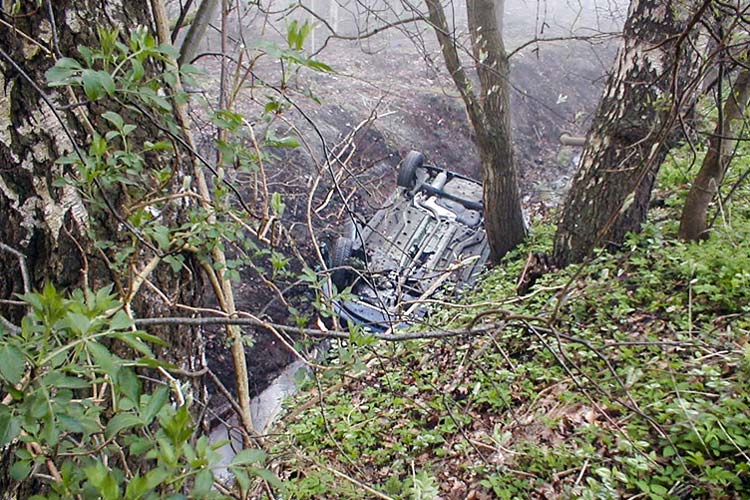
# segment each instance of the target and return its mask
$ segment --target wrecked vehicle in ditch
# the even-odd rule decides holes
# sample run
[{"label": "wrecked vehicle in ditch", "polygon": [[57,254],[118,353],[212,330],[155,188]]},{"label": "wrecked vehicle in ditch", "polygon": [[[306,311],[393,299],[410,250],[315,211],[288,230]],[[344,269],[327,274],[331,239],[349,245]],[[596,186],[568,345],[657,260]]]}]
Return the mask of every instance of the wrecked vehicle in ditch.
[{"label": "wrecked vehicle in ditch", "polygon": [[349,289],[350,293],[339,296],[333,294],[335,312],[344,320],[374,330],[381,331],[416,323],[424,319],[426,312],[424,301],[439,292],[457,293],[474,283],[486,264],[490,252],[484,228],[483,192],[481,183],[467,177],[427,163],[422,153],[412,151],[401,161],[397,176],[397,189],[366,224],[355,222],[348,234],[335,240],[327,253],[332,282],[338,291]]}]

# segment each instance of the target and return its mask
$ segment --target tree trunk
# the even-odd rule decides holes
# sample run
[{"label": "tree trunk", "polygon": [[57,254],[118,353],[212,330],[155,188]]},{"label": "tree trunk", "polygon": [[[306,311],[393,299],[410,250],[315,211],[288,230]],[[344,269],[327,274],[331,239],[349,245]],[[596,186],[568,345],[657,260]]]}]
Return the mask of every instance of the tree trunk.
[{"label": "tree trunk", "polygon": [[501,34],[497,27],[498,14],[493,0],[467,0],[467,12],[472,41],[472,50],[482,93],[477,97],[472,89],[472,83],[461,64],[456,47],[457,41],[451,37],[443,8],[438,0],[427,0],[429,18],[441,47],[447,68],[464,102],[468,116],[476,134],[482,167],[484,194],[485,225],[491,252],[491,261],[496,262],[525,238],[526,228],[520,201],[517,170],[512,147],[509,102],[509,66]]},{"label": "tree trunk", "polygon": [[555,238],[554,257],[556,264],[562,266],[583,260],[595,246],[620,244],[627,232],[638,230],[645,219],[655,178],[662,161],[680,135],[680,130],[676,125],[679,114],[692,109],[695,101],[697,57],[690,57],[689,31],[711,2],[694,0],[633,0],[623,34],[624,40],[598,108],[583,151],[578,172],[565,202]]},{"label": "tree trunk", "polygon": [[497,32],[502,35],[504,32],[504,18],[505,0],[495,0],[494,4]]},{"label": "tree trunk", "polygon": [[697,175],[687,196],[680,223],[679,236],[684,239],[690,241],[707,237],[707,212],[710,204],[718,192],[730,163],[736,142],[733,138],[738,131],[737,125],[741,123],[750,97],[750,71],[744,67],[737,77],[724,105],[723,115],[716,126],[715,134],[709,138],[708,150]]},{"label": "tree trunk", "polygon": [[509,92],[509,65],[501,33],[498,28],[498,19],[502,18],[502,12],[496,12],[495,0],[467,0],[468,23],[472,38],[472,49],[481,86],[482,112],[475,127],[482,166],[484,186],[485,224],[491,251],[491,259],[495,262],[524,239],[527,231],[522,211],[518,183],[517,169],[512,143]]},{"label": "tree trunk", "polygon": [[[133,275],[149,269],[148,279],[153,287],[142,286],[132,299],[132,309],[137,316],[168,316],[179,315],[173,304],[197,304],[202,286],[199,269],[190,269],[192,260],[186,256],[186,267],[176,273],[145,246],[136,247],[128,272],[118,275],[111,265],[116,246],[133,242],[120,209],[127,195],[121,185],[98,195],[107,197],[111,205],[106,209],[92,207],[97,203],[104,206],[101,199],[84,198],[74,185],[57,183],[71,166],[56,163],[57,158],[74,153],[74,143],[84,152],[91,141],[91,127],[101,123],[100,114],[106,110],[100,101],[61,110],[60,106],[87,99],[82,94],[77,97],[69,87],[45,88],[45,73],[59,57],[78,57],[78,45],[98,47],[97,27],[119,28],[121,42],[127,43],[126,35],[139,25],[153,26],[149,6],[140,0],[98,1],[63,0],[48,3],[21,2],[21,12],[14,19],[14,28],[0,27],[0,87],[4,94],[0,98],[0,241],[0,298],[7,302],[0,304],[0,315],[17,324],[26,311],[23,307],[8,304],[18,293],[41,288],[47,282],[64,291],[87,287],[93,290],[115,283],[121,300],[132,293]],[[151,330],[170,344],[170,349],[160,353],[160,358],[190,371],[203,367],[202,342],[198,329],[179,327]],[[155,141],[164,135],[140,115],[130,114],[127,122],[136,122],[142,134]],[[156,169],[176,166],[178,173],[181,167],[172,155],[149,156],[149,168]],[[182,209],[173,203],[160,212],[166,224],[178,223]],[[106,236],[115,248],[97,247],[94,239]],[[21,272],[18,255],[23,255],[28,274],[28,283]],[[203,389],[198,380],[193,380],[196,398]],[[179,190],[182,180],[175,174],[173,190]],[[147,267],[149,261],[157,265]]]},{"label": "tree trunk", "polygon": [[219,0],[202,0],[198,8],[194,18],[190,26],[180,49],[179,64],[190,64],[198,54],[198,49],[202,43],[208,26],[215,18],[217,9],[219,5]]}]

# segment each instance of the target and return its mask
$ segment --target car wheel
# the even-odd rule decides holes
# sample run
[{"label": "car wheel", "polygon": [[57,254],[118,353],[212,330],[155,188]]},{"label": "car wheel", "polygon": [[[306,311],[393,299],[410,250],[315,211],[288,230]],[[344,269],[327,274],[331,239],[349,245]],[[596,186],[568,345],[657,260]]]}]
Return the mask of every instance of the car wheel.
[{"label": "car wheel", "polygon": [[422,167],[424,162],[424,156],[422,153],[415,151],[411,151],[406,156],[402,162],[398,172],[397,181],[398,186],[411,189],[415,186],[417,177],[416,174],[417,169]]},{"label": "car wheel", "polygon": [[339,237],[334,242],[330,255],[330,267],[334,269],[331,275],[331,279],[334,285],[340,290],[344,288],[347,284],[349,273],[347,269],[343,268],[347,261],[352,255],[353,240],[346,237]]}]

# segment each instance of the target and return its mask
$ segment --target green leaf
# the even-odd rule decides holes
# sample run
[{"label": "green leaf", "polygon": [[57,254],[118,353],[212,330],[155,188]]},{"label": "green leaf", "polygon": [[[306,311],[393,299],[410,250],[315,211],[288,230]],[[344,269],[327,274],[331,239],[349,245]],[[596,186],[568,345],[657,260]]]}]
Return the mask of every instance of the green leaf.
[{"label": "green leaf", "polygon": [[3,447],[15,439],[20,433],[20,423],[18,418],[11,415],[10,412],[3,412],[1,411],[7,408],[0,403],[0,447]]},{"label": "green leaf", "polygon": [[264,450],[258,449],[244,449],[235,456],[230,463],[230,466],[236,466],[252,464],[259,463],[263,463],[266,458],[266,454]]},{"label": "green leaf", "polygon": [[128,329],[133,325],[133,321],[127,314],[124,310],[120,309],[112,318],[110,321],[110,328],[114,330],[124,330]]},{"label": "green leaf", "polygon": [[108,111],[100,115],[105,119],[111,123],[119,130],[123,129],[124,125],[124,121],[122,117],[117,113],[112,111]]},{"label": "green leaf", "polygon": [[145,71],[142,63],[136,59],[131,60],[131,71],[129,75],[129,79],[133,82],[137,82],[141,80],[145,75]]},{"label": "green leaf", "polygon": [[169,237],[169,228],[164,225],[157,225],[152,229],[151,234],[160,249],[164,250],[168,249],[170,244]]},{"label": "green leaf", "polygon": [[196,66],[191,64],[183,64],[180,68],[180,72],[187,75],[200,75],[205,73],[203,70]]},{"label": "green leaf", "polygon": [[53,371],[45,375],[42,379],[42,385],[49,387],[53,387],[57,389],[67,388],[72,389],[81,389],[90,387],[91,382],[85,379],[65,375],[61,372],[57,371]]},{"label": "green leaf", "polygon": [[91,381],[77,377],[65,376],[60,379],[56,385],[57,388],[83,389],[87,388],[91,386]]},{"label": "green leaf", "polygon": [[136,415],[129,413],[121,413],[114,416],[108,423],[105,431],[105,435],[108,439],[116,435],[123,430],[143,424],[143,421]]},{"label": "green leaf", "polygon": [[161,368],[168,370],[174,370],[178,368],[174,365],[166,362],[151,358],[141,358],[137,360],[139,364],[145,367],[156,369]]},{"label": "green leaf", "polygon": [[162,339],[154,335],[142,331],[138,331],[137,334],[140,339],[148,342],[155,345],[164,346],[170,345]]},{"label": "green leaf", "polygon": [[73,416],[62,414],[58,414],[57,418],[63,432],[76,433],[80,433],[85,431],[85,427],[82,422],[81,419],[72,417]]},{"label": "green leaf", "polygon": [[148,451],[152,449],[154,444],[150,439],[142,438],[135,438],[130,444],[130,454],[134,456],[139,456],[144,454]]},{"label": "green leaf", "polygon": [[142,413],[142,418],[148,426],[151,422],[161,410],[168,401],[169,393],[167,387],[159,386],[150,397],[147,405]]},{"label": "green leaf", "polygon": [[40,294],[34,293],[30,293],[26,294],[18,295],[20,299],[28,304],[38,313],[42,313],[44,308],[41,298]]},{"label": "green leaf", "polygon": [[140,399],[141,390],[140,383],[134,371],[128,367],[123,367],[118,372],[117,377],[117,381],[119,388],[131,401],[136,402]]},{"label": "green leaf", "polygon": [[144,141],[144,150],[149,151],[163,151],[172,150],[172,144],[167,141],[160,141],[153,143],[149,141]]},{"label": "green leaf", "polygon": [[25,369],[25,359],[23,354],[17,347],[10,345],[5,345],[0,350],[0,376],[12,385],[18,384],[23,376]]},{"label": "green leaf", "polygon": [[667,495],[668,491],[664,486],[657,484],[651,484],[650,486],[651,492],[657,495],[662,496],[663,496]]},{"label": "green leaf", "polygon": [[140,340],[137,332],[129,332],[125,333],[114,333],[113,337],[117,338],[132,348],[136,351],[148,357],[154,357],[153,353],[149,346]]},{"label": "green leaf", "polygon": [[106,139],[99,134],[95,132],[92,139],[92,142],[89,148],[89,155],[99,158],[105,154],[107,150],[107,143]]},{"label": "green leaf", "polygon": [[35,419],[41,419],[46,416],[49,410],[49,404],[45,396],[39,390],[38,392],[34,392],[30,406],[29,405],[30,415]]},{"label": "green leaf", "polygon": [[112,77],[108,72],[102,71],[97,72],[100,84],[107,94],[111,96],[114,95],[116,88],[115,83]]},{"label": "green leaf", "polygon": [[112,354],[101,344],[92,341],[86,343],[86,347],[93,357],[96,362],[106,374],[114,379],[116,376],[119,369],[120,360]]},{"label": "green leaf", "polygon": [[168,100],[163,96],[159,95],[151,89],[141,88],[138,93],[138,97],[140,97],[144,102],[148,104],[157,106],[162,111],[171,111],[171,106]]},{"label": "green leaf", "polygon": [[76,165],[81,163],[81,160],[77,153],[72,153],[69,155],[65,155],[58,158],[54,163],[65,165]]},{"label": "green leaf", "polygon": [[281,105],[278,101],[272,100],[265,105],[264,109],[266,113],[275,113],[281,111]]},{"label": "green leaf", "polygon": [[54,416],[50,410],[44,415],[42,427],[40,435],[41,439],[52,447],[58,443],[60,435],[60,430],[58,427]]},{"label": "green leaf", "polygon": [[89,69],[87,69],[82,72],[82,80],[84,91],[89,100],[95,101],[104,96],[106,92],[100,81],[100,78],[97,71]]},{"label": "green leaf", "polygon": [[118,500],[120,496],[119,486],[113,474],[109,472],[99,486],[100,491],[104,500]]},{"label": "green leaf", "polygon": [[322,62],[311,59],[308,59],[306,65],[311,68],[319,71],[326,72],[334,72],[333,68],[326,64]]},{"label": "green leaf", "polygon": [[193,496],[198,498],[206,496],[210,491],[213,485],[214,479],[212,472],[208,469],[203,469],[196,475],[193,487],[192,494]]},{"label": "green leaf", "polygon": [[55,65],[46,71],[45,75],[48,85],[53,86],[60,86],[69,84],[82,68],[79,62],[70,58],[65,57],[58,60]]},{"label": "green leaf", "polygon": [[128,482],[125,493],[125,497],[131,499],[138,499],[143,497],[145,493],[149,490],[148,485],[147,478],[137,475]]},{"label": "green leaf", "polygon": [[178,273],[184,266],[184,256],[177,254],[179,255],[168,255],[164,257],[164,261],[169,264],[173,272]]},{"label": "green leaf", "polygon": [[282,481],[270,470],[251,467],[250,472],[259,477],[265,480],[275,488],[281,488],[284,486]]},{"label": "green leaf", "polygon": [[228,110],[218,110],[212,120],[217,127],[233,131],[242,125],[244,119],[242,115]]},{"label": "green leaf", "polygon": [[270,147],[282,147],[295,148],[299,146],[299,141],[295,138],[291,136],[283,137],[279,138],[274,136],[270,133],[266,140],[266,144]]},{"label": "green leaf", "polygon": [[88,317],[82,314],[74,312],[69,312],[66,316],[67,323],[76,333],[81,334],[86,334],[91,327],[91,322]]},{"label": "green leaf", "polygon": [[249,476],[245,470],[239,469],[234,469],[233,472],[234,475],[242,492],[246,492],[250,486],[250,480]]},{"label": "green leaf", "polygon": [[282,195],[277,192],[272,193],[271,205],[272,209],[277,216],[281,217],[284,213],[285,205],[282,200],[283,200]]},{"label": "green leaf", "polygon": [[167,480],[170,476],[169,472],[162,468],[156,468],[147,473],[145,477],[146,477],[148,484],[149,489],[152,489]]},{"label": "green leaf", "polygon": [[20,460],[13,464],[10,470],[10,474],[13,479],[17,481],[22,481],[26,479],[29,475],[31,470],[31,462],[24,460]]},{"label": "green leaf", "polygon": [[161,44],[156,48],[156,52],[158,52],[164,55],[173,59],[177,59],[179,56],[179,54],[175,48],[171,44],[165,43],[166,44]]},{"label": "green leaf", "polygon": [[118,28],[109,29],[99,26],[97,29],[97,33],[101,50],[105,55],[110,55],[114,50],[118,38],[119,32]]},{"label": "green leaf", "polygon": [[160,460],[164,461],[167,465],[176,465],[178,458],[174,446],[167,438],[157,438],[158,445],[158,449]]}]

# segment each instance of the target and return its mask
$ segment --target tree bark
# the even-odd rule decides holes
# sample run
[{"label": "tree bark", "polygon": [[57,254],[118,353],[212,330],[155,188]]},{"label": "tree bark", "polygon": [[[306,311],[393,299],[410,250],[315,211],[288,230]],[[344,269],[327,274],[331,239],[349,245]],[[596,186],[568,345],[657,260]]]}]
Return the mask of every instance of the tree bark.
[{"label": "tree bark", "polygon": [[[62,0],[49,3],[50,9],[37,7],[36,2],[21,2],[22,10],[14,20],[14,28],[0,27],[0,90],[0,184],[0,242],[13,251],[0,251],[0,299],[10,300],[30,289],[40,289],[48,282],[63,291],[84,288],[96,289],[115,283],[121,299],[132,299],[132,312],[141,317],[167,316],[181,313],[172,304],[198,304],[202,287],[199,270],[188,256],[182,272],[175,272],[146,247],[138,247],[132,261],[131,276],[118,276],[110,267],[113,249],[97,248],[95,239],[104,236],[115,246],[132,240],[119,209],[127,197],[121,186],[99,195],[109,197],[109,209],[91,208],[94,200],[83,197],[75,185],[56,185],[70,167],[56,163],[57,158],[75,152],[74,144],[85,151],[91,139],[91,127],[100,121],[97,115],[106,110],[99,101],[62,110],[62,106],[72,103],[76,96],[69,87],[45,88],[45,73],[60,56],[77,57],[79,45],[98,47],[97,27],[119,28],[121,40],[138,25],[154,26],[149,7],[140,0],[99,1]],[[160,358],[192,372],[204,367],[200,329],[177,327],[152,330],[171,346],[159,353]],[[0,315],[17,324],[26,312],[24,307],[0,303]],[[155,169],[176,166],[178,173],[182,167],[170,154],[149,157],[149,167]],[[134,114],[128,116],[151,140],[162,135],[148,120]],[[154,288],[143,286],[136,293],[127,287],[126,280],[142,272]],[[182,214],[177,203],[162,209],[165,224],[178,223]],[[23,255],[29,278],[27,284],[19,269],[19,258],[14,252]],[[202,383],[192,379],[195,398],[202,397]],[[173,182],[175,192],[182,184],[177,174]]]},{"label": "tree bark", "polygon": [[219,3],[219,0],[202,0],[198,8],[194,19],[190,26],[185,38],[180,49],[180,53],[178,61],[179,65],[192,63],[197,54],[198,48],[203,41],[209,23],[214,20]]},{"label": "tree bark", "polygon": [[750,71],[743,67],[737,77],[724,104],[723,115],[717,124],[714,135],[709,138],[708,150],[696,177],[687,196],[680,223],[679,236],[684,239],[690,241],[707,237],[707,214],[708,208],[718,192],[731,161],[736,141],[733,138],[738,131],[737,125],[741,123],[750,98]]},{"label": "tree bark", "polygon": [[481,86],[482,112],[479,117],[480,123],[475,127],[482,166],[484,184],[485,224],[492,253],[492,260],[496,262],[525,238],[527,231],[522,211],[518,182],[517,167],[512,142],[509,91],[509,64],[497,20],[502,17],[502,12],[496,12],[495,0],[467,0],[468,23],[472,38],[472,49]]},{"label": "tree bark", "polygon": [[477,136],[476,142],[479,149],[484,186],[485,225],[491,252],[490,260],[496,262],[525,238],[527,232],[520,200],[517,170],[512,144],[509,102],[509,64],[497,22],[499,14],[493,0],[467,0],[467,12],[472,41],[472,50],[481,89],[478,97],[472,89],[473,84],[460,63],[455,40],[451,36],[442,6],[438,0],[427,0],[429,19],[433,26],[449,72],[464,102],[469,119]]},{"label": "tree bark", "polygon": [[587,138],[577,174],[565,202],[555,238],[553,255],[556,264],[562,266],[583,260],[596,245],[619,245],[627,232],[638,230],[645,219],[656,174],[669,149],[680,137],[677,117],[694,107],[697,81],[697,56],[690,57],[692,29],[697,19],[710,4],[709,0],[632,0],[623,35],[624,39]]}]

